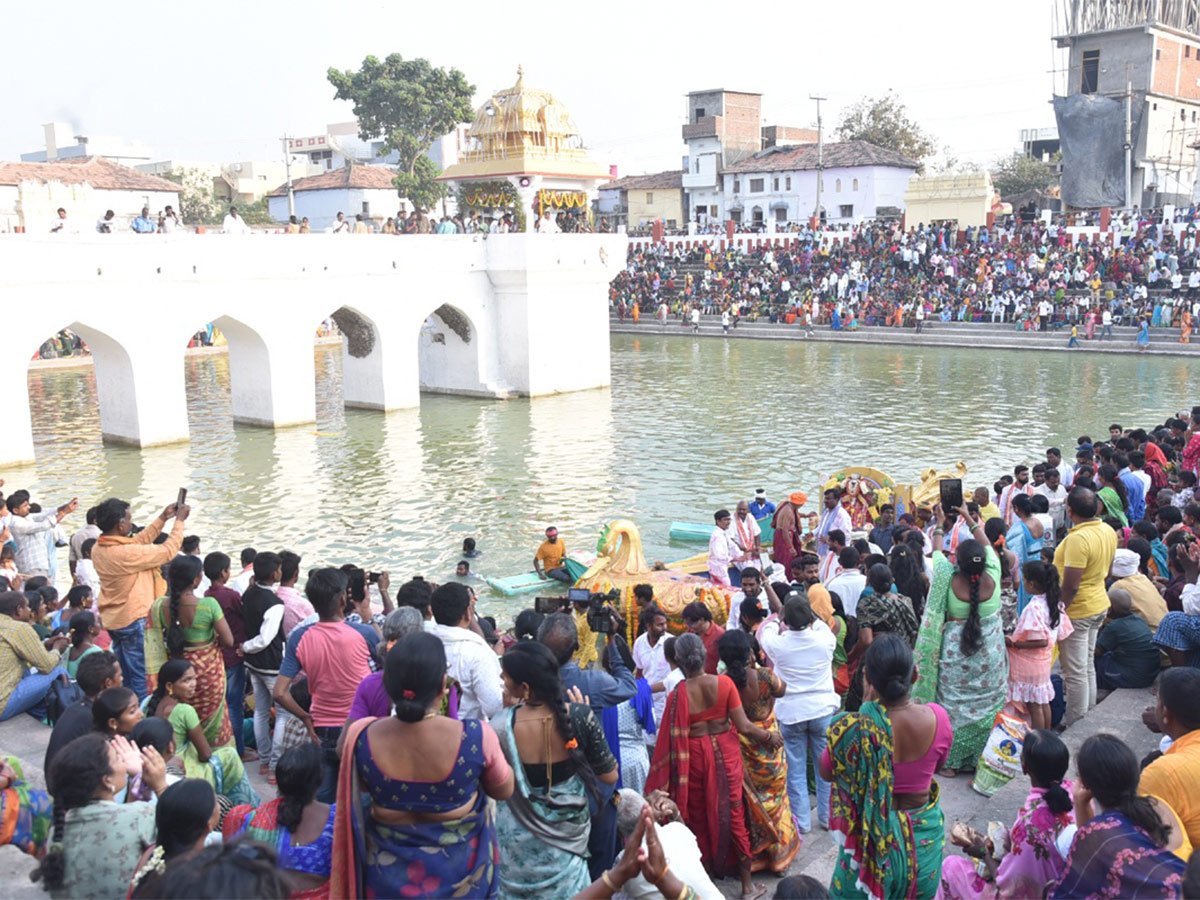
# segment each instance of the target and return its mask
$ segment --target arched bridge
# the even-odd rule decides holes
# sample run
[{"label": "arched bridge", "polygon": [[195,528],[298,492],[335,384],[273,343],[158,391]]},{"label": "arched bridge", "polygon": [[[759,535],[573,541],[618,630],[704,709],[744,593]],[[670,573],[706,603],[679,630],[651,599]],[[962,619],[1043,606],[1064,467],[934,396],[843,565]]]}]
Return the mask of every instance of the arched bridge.
[{"label": "arched bridge", "polygon": [[490,397],[533,396],[609,385],[608,284],[625,262],[624,236],[507,234],[482,236],[186,235],[0,236],[0,293],[6,313],[5,353],[0,354],[0,390],[9,400],[6,433],[0,443],[0,465],[32,461],[34,455],[26,379],[29,359],[47,338],[66,327],[80,334],[93,356],[104,439],[140,446],[188,440],[183,349],[192,335],[211,322],[227,337],[234,421],[276,428],[315,421],[314,333],[331,314],[343,333],[343,386],[346,405],[384,410],[417,406],[421,389]]}]

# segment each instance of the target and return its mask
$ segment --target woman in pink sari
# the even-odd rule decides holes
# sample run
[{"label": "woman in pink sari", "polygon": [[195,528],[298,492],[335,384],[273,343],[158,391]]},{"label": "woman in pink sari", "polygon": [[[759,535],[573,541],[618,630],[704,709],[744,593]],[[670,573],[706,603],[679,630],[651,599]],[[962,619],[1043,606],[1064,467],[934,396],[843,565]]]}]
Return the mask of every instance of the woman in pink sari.
[{"label": "woman in pink sari", "polygon": [[1085,335],[1088,340],[1093,340],[1094,338],[1096,319],[1095,309],[1089,308],[1084,320],[1085,326]]},{"label": "woman in pink sari", "polygon": [[1056,843],[1063,830],[1074,823],[1071,782],[1065,778],[1069,763],[1069,751],[1059,737],[1049,730],[1027,732],[1022,755],[1022,768],[1030,778],[1031,788],[1009,833],[1009,850],[998,861],[989,840],[970,829],[963,835],[956,827],[950,837],[972,860],[959,856],[949,857],[943,862],[941,896],[947,900],[1011,900],[1042,896],[1046,884],[1058,881],[1067,867]]}]

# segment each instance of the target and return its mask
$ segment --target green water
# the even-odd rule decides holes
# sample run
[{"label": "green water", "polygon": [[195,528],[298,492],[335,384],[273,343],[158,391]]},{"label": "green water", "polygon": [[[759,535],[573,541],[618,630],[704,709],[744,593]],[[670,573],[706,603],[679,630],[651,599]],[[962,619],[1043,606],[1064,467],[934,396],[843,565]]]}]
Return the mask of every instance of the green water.
[{"label": "green water", "polygon": [[[92,370],[30,370],[29,383],[38,461],[35,468],[0,472],[8,491],[24,485],[47,505],[79,496],[82,508],[113,494],[133,501],[136,521],[147,521],[186,484],[194,513],[187,531],[201,535],[203,551],[289,548],[304,555],[304,567],[348,562],[392,571],[394,583],[417,572],[439,581],[452,574],[463,536],[474,535],[483,554],[472,566],[487,576],[527,571],[544,527],[556,523],[569,549],[593,547],[602,523],[623,515],[640,523],[648,559],[675,560],[703,548],[666,539],[670,520],[709,522],[712,511],[765,487],[773,499],[795,488],[809,492],[842,465],[872,465],[900,481],[914,481],[922,468],[967,462],[970,482],[990,484],[1016,461],[1038,461],[1051,444],[1069,451],[1079,433],[1104,434],[1110,421],[1149,425],[1200,401],[1200,367],[1186,360],[841,344],[612,336],[612,389],[528,400],[492,401],[425,394],[419,409],[386,414],[342,408],[339,352],[317,349],[317,425],[276,431],[232,425],[226,357],[186,357],[191,443],[143,450],[102,445]],[[484,605],[508,612],[523,604],[494,600]],[[82,511],[65,522],[71,528],[83,522]]]}]

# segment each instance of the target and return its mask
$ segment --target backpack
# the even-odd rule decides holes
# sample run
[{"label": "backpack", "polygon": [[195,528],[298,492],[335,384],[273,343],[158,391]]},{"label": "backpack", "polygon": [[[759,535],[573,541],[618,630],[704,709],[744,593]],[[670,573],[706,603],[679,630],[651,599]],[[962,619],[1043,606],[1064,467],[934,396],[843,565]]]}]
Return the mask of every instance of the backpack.
[{"label": "backpack", "polygon": [[58,720],[66,709],[84,699],[84,694],[79,686],[63,673],[51,683],[45,699],[47,721],[52,725],[56,724]]}]

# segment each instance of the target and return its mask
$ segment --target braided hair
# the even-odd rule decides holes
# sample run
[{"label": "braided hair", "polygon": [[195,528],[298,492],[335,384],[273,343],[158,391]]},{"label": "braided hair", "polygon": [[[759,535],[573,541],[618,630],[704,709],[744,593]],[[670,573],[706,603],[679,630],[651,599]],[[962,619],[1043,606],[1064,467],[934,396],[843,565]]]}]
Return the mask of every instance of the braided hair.
[{"label": "braided hair", "polygon": [[1048,730],[1031,730],[1026,735],[1022,753],[1022,762],[1034,785],[1045,789],[1043,799],[1052,813],[1062,816],[1073,808],[1072,798],[1061,783],[1069,768],[1069,750],[1058,735]]},{"label": "braided hair", "polygon": [[746,689],[748,681],[747,671],[756,650],[754,638],[744,631],[734,629],[726,631],[718,640],[717,646],[720,659],[725,665],[727,675],[739,689]]},{"label": "braided hair", "polygon": [[90,638],[90,629],[95,625],[95,617],[92,612],[87,610],[74,613],[69,621],[70,639],[72,647],[79,647]]},{"label": "braided hair", "polygon": [[958,546],[956,560],[959,572],[967,578],[969,585],[969,614],[963,627],[961,639],[961,648],[964,656],[972,656],[982,648],[983,642],[981,618],[979,612],[981,584],[985,568],[986,550],[978,541],[972,539],[961,542]]},{"label": "braided hair", "polygon": [[154,716],[158,706],[167,693],[168,685],[177,682],[193,665],[189,660],[177,658],[169,660],[159,669],[156,688],[147,702],[145,714],[147,718]]},{"label": "braided hair", "polygon": [[[1040,592],[1044,593],[1048,614],[1048,619],[1051,629],[1055,630],[1059,627],[1061,613],[1060,608],[1060,597],[1061,591],[1058,573],[1055,565],[1036,559],[1025,563],[1022,569],[1022,575],[1028,588],[1034,586],[1041,588]],[[1030,593],[1040,593],[1031,590]]]},{"label": "braided hair", "polygon": [[1106,809],[1114,809],[1122,813],[1135,825],[1147,834],[1158,847],[1166,847],[1171,829],[1161,820],[1152,799],[1137,792],[1140,776],[1138,760],[1132,750],[1116,736],[1100,732],[1088,738],[1078,751],[1077,762],[1079,777],[1098,803]]},{"label": "braided hair", "polygon": [[300,824],[303,811],[315,798],[322,779],[322,753],[317,744],[306,742],[289,749],[279,759],[276,770],[279,794],[281,801],[278,810],[278,823],[291,832],[295,832]]},{"label": "braided hair", "polygon": [[579,743],[568,705],[564,698],[565,690],[561,680],[557,659],[548,647],[536,641],[518,641],[500,658],[503,671],[514,683],[529,685],[532,700],[544,705],[553,716],[553,723],[567,750],[568,758],[593,798],[599,801],[601,794],[601,786],[596,774]]},{"label": "braided hair", "polygon": [[48,851],[38,868],[31,873],[31,879],[36,881],[40,879],[46,888],[53,891],[62,888],[65,871],[63,840],[64,834],[65,812],[86,806],[94,800],[104,781],[113,771],[110,763],[108,737],[100,732],[91,732],[73,740],[57,753],[51,765],[49,783],[54,785],[53,831]]},{"label": "braided hair", "polygon": [[923,562],[919,560],[912,547],[902,542],[894,545],[890,553],[889,566],[898,592],[911,600],[916,618],[920,620],[923,614],[927,592],[927,588],[923,577],[924,573]]},{"label": "braided hair", "polygon": [[169,565],[167,573],[169,612],[165,634],[165,641],[169,656],[175,659],[182,658],[186,644],[179,618],[179,612],[182,596],[193,588],[202,570],[202,563],[198,558],[187,555],[175,556]]}]

